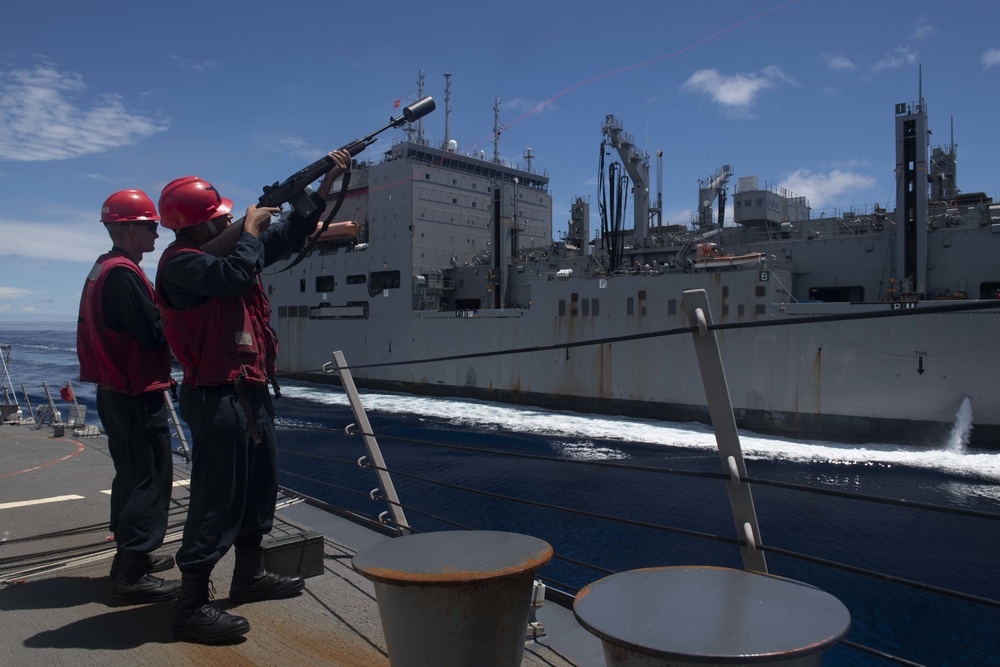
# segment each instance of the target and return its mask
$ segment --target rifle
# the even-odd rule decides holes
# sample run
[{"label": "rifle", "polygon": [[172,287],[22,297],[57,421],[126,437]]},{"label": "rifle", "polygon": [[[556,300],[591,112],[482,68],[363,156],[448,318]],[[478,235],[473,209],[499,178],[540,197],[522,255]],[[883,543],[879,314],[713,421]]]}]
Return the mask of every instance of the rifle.
[{"label": "rifle", "polygon": [[[327,155],[297,172],[283,182],[264,186],[263,192],[258,201],[257,207],[278,207],[288,202],[301,216],[306,217],[317,210],[317,206],[304,191],[306,187],[330,170],[333,166],[333,160]],[[375,142],[377,135],[388,129],[399,127],[405,123],[410,123],[423,117],[435,109],[435,103],[432,97],[427,96],[403,109],[401,115],[395,119],[390,116],[389,123],[383,127],[342,147],[353,157]]]}]

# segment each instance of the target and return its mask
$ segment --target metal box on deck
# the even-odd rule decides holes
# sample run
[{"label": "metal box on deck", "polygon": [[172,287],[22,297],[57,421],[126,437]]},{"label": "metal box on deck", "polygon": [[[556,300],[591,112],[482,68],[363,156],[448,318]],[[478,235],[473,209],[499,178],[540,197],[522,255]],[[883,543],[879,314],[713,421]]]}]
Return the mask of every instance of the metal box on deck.
[{"label": "metal box on deck", "polygon": [[265,539],[262,544],[264,559],[264,567],[269,571],[287,576],[296,575],[306,578],[322,574],[324,570],[324,542],[322,534],[309,530],[298,533]]}]

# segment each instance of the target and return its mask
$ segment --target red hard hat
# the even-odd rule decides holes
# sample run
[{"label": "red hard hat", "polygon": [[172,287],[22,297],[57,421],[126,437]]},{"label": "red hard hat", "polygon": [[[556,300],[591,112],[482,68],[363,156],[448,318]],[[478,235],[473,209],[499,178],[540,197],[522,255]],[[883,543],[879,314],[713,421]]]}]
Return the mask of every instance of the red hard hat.
[{"label": "red hard hat", "polygon": [[146,194],[140,190],[133,189],[116,192],[109,196],[101,207],[101,223],[115,223],[145,221],[160,221],[152,202]]},{"label": "red hard hat", "polygon": [[158,207],[162,216],[161,225],[173,230],[194,226],[231,211],[233,204],[231,200],[221,196],[211,184],[196,176],[189,176],[176,179],[166,185],[160,195]]}]

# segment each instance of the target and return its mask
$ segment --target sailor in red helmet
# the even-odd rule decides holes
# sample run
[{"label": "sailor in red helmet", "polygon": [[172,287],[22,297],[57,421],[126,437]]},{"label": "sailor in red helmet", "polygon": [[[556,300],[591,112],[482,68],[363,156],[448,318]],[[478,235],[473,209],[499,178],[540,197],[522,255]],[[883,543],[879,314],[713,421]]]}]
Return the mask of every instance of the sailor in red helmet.
[{"label": "sailor in red helmet", "polygon": [[77,333],[80,380],[97,384],[97,409],[108,440],[108,447],[116,470],[111,490],[110,528],[118,548],[111,568],[112,596],[128,602],[154,602],[177,598],[181,582],[164,580],[150,574],[174,567],[173,557],[150,554],[164,543],[173,476],[173,466],[164,390],[170,386],[171,358],[149,280],[138,266],[144,253],[153,251],[159,218],[151,200],[140,190],[123,190],[110,195],[103,204],[101,218],[114,244],[111,251],[100,256],[87,278],[81,296]]},{"label": "sailor in red helmet", "polygon": [[[277,340],[269,325],[270,310],[259,276],[263,268],[303,245],[308,234],[313,232],[326,203],[322,195],[311,193],[319,210],[305,219],[293,211],[285,221],[271,226],[271,216],[279,209],[250,206],[242,223],[231,224],[233,203],[203,179],[189,175],[166,184],[158,201],[163,225],[176,231],[176,240],[162,254],[156,278],[157,303],[169,344],[185,373],[180,392],[181,414],[190,428],[193,441],[189,509],[177,562],[183,578],[173,626],[175,638],[210,643],[227,642],[250,631],[246,618],[222,611],[209,600],[209,578],[216,563],[233,547],[236,559],[228,597],[235,604],[296,596],[305,588],[301,577],[276,575],[263,568],[261,542],[272,526],[277,490],[277,457],[273,408],[267,382],[272,381]],[[351,158],[345,150],[332,153],[335,165],[324,178],[324,190],[347,169]]]}]

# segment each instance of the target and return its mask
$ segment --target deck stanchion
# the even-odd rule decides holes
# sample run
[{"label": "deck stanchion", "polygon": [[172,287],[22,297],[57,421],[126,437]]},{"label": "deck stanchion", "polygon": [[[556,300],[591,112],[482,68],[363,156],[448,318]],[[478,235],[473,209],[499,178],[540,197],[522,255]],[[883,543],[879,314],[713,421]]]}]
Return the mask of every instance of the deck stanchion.
[{"label": "deck stanchion", "polygon": [[[764,552],[755,547],[763,543],[754,507],[750,486],[739,481],[747,476],[745,464],[718,342],[714,332],[707,329],[712,323],[711,315],[705,290],[686,290],[683,294],[687,314],[692,326],[697,327],[692,336],[723,472],[730,475],[727,488],[737,535],[745,540],[741,550],[744,569],[766,573],[767,569]],[[753,540],[745,539],[752,534]]]},{"label": "deck stanchion", "polygon": [[190,453],[182,427],[177,415],[173,402],[172,397],[169,390],[165,389],[163,391],[165,404],[168,410],[170,420],[174,428],[176,437],[178,438],[181,446],[181,455],[185,462],[190,463]]},{"label": "deck stanchion", "polygon": [[43,388],[45,394],[47,399],[48,405],[39,407],[39,416],[36,420],[36,429],[42,428],[48,420],[51,424],[55,434],[60,436],[63,434],[64,428],[61,416],[59,412],[56,408],[47,384],[43,382],[39,386]]},{"label": "deck stanchion", "polygon": [[[377,440],[374,436],[369,420],[362,404],[343,352],[338,350],[332,353],[334,369],[339,375],[357,424],[360,430],[370,458],[376,467],[376,473],[385,498],[389,506],[389,511],[396,526],[401,534],[409,534],[411,530],[401,506],[392,481],[388,472]],[[329,368],[330,364],[325,364],[324,372],[331,372]]]},{"label": "deck stanchion", "polygon": [[25,404],[27,409],[27,414],[33,423],[37,420],[33,410],[28,394],[25,389],[24,384],[20,384],[20,387],[25,400]]}]

